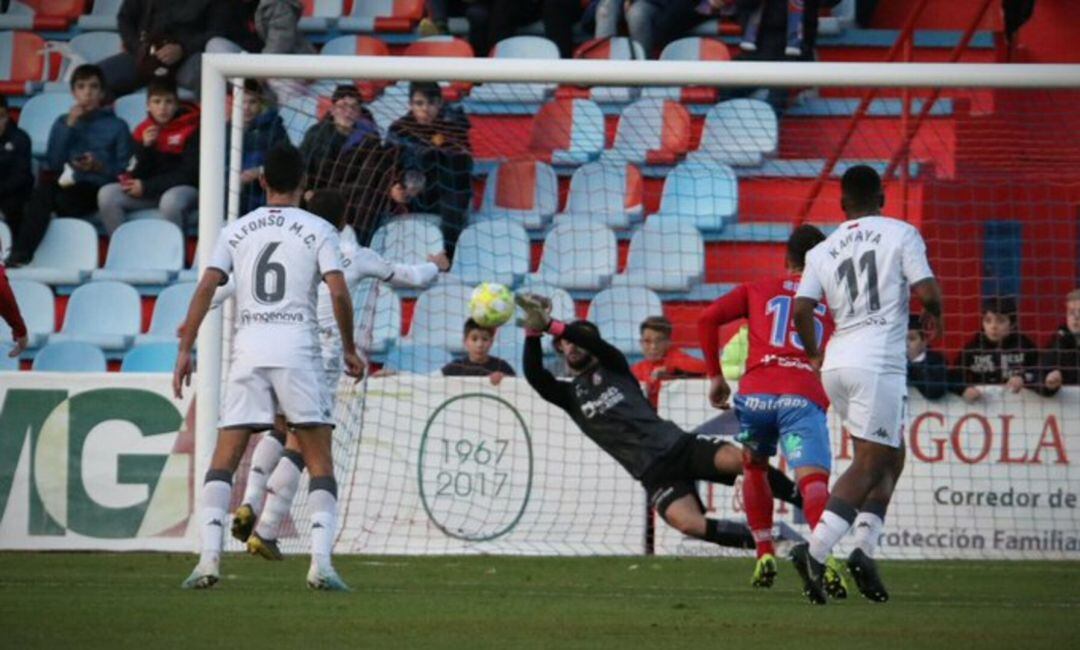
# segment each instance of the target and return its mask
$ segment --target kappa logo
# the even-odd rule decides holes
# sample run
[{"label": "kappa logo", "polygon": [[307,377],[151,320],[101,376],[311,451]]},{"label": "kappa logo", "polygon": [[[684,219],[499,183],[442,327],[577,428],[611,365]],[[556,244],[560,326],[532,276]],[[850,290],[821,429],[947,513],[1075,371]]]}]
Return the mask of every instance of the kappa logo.
[{"label": "kappa logo", "polygon": [[887,432],[884,427],[880,427],[871,433],[871,435],[879,438],[886,439],[889,437]]}]

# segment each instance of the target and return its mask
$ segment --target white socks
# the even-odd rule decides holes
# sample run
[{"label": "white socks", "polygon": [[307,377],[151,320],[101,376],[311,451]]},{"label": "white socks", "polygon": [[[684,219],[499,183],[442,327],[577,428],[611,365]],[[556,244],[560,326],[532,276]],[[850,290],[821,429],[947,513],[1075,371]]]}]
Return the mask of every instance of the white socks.
[{"label": "white socks", "polygon": [[275,540],[279,537],[281,523],[290,510],[303,470],[303,462],[299,452],[288,450],[277,464],[269,478],[266,485],[268,493],[263,510],[258,520],[255,531],[261,538]]},{"label": "white socks", "polygon": [[333,477],[314,477],[311,481],[311,490],[307,499],[311,514],[311,540],[312,564],[321,569],[331,569],[330,557],[336,533],[337,519],[337,509],[336,482]]},{"label": "white socks", "polygon": [[824,563],[835,545],[846,533],[851,526],[851,522],[834,512],[826,509],[817,525],[813,530],[809,542],[809,554],[820,563]]},{"label": "white socks", "polygon": [[276,431],[267,431],[262,437],[255,448],[243,498],[241,503],[250,505],[257,516],[261,512],[263,505],[263,499],[268,479],[283,454],[284,446],[282,442],[284,435]]},{"label": "white socks", "polygon": [[231,486],[228,471],[212,470],[207,473],[207,479],[202,489],[200,515],[201,527],[201,548],[199,565],[216,570],[219,562],[223,543],[223,534],[226,527],[228,507],[231,495]]},{"label": "white socks", "polygon": [[884,525],[883,518],[877,514],[865,511],[861,511],[856,518],[853,525],[854,531],[854,542],[866,555],[872,558],[876,550]]}]

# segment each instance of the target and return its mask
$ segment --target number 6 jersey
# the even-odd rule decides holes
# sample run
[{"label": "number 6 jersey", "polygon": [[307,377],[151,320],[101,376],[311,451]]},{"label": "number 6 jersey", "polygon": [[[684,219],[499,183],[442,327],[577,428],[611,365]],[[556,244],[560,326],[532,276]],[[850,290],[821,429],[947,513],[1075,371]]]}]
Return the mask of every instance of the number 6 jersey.
[{"label": "number 6 jersey", "polygon": [[927,261],[925,244],[917,229],[903,221],[881,216],[868,216],[842,223],[830,236],[807,254],[805,267],[797,296],[827,301],[836,329],[826,348],[823,370],[842,368],[860,368],[881,373],[906,373],[906,335],[909,317],[910,285],[934,276]]},{"label": "number 6 jersey", "polygon": [[296,207],[264,207],[255,210],[224,227],[217,241],[209,266],[234,275],[236,308],[235,316],[236,330],[233,349],[233,362],[248,367],[270,367],[303,368],[318,367],[320,358],[317,313],[317,292],[319,284],[327,273],[341,272],[338,232],[329,222]]}]

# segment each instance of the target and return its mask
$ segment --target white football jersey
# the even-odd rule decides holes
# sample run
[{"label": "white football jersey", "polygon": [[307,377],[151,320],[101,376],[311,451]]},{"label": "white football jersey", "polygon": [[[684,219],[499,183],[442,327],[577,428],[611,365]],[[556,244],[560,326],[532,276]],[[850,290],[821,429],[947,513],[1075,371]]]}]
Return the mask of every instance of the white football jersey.
[{"label": "white football jersey", "polygon": [[326,274],[341,271],[338,232],[327,221],[296,207],[261,207],[229,224],[222,230],[209,265],[233,276],[236,302],[233,363],[251,367],[309,368],[318,364],[320,353],[316,307],[318,288]]},{"label": "white football jersey", "polygon": [[909,319],[910,285],[934,276],[927,261],[925,244],[917,229],[900,220],[879,216],[868,216],[844,222],[825,240],[808,253],[797,296],[826,302],[837,327],[825,350],[823,370],[839,368],[861,368],[883,373],[906,373],[906,335]]}]

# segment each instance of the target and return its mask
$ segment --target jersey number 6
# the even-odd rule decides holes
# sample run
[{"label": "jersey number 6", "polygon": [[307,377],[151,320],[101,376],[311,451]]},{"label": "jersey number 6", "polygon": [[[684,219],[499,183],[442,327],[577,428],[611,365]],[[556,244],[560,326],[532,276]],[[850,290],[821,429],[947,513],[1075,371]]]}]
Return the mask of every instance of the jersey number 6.
[{"label": "jersey number 6", "polygon": [[254,289],[254,294],[257,301],[263,304],[272,304],[280,301],[285,296],[286,272],[284,265],[279,262],[269,261],[273,254],[280,245],[280,242],[270,242],[264,246],[257,258],[254,271],[255,278]]}]

